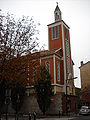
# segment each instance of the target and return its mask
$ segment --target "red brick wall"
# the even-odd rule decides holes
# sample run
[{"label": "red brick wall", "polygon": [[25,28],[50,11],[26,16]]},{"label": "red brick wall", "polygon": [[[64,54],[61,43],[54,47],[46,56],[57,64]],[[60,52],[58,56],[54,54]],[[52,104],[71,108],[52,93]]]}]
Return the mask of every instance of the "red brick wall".
[{"label": "red brick wall", "polygon": [[[68,95],[69,99],[69,103],[67,103],[68,104],[70,104],[70,109],[71,107],[70,112],[74,113],[72,112],[76,112],[77,108],[75,108],[76,98],[76,97],[72,95],[73,96]],[[64,95],[63,94],[62,101],[62,105],[63,113],[67,112],[66,111],[66,96]]]},{"label": "red brick wall", "polygon": [[51,57],[49,57],[42,59],[41,65],[45,65],[45,64],[48,60],[50,64],[50,73],[52,78],[51,81],[52,85],[54,82],[54,65],[53,60],[53,56]]},{"label": "red brick wall", "polygon": [[49,50],[58,49],[58,48],[62,48],[62,36],[61,25],[59,25],[59,38],[57,39],[52,40],[52,28],[49,28]]}]

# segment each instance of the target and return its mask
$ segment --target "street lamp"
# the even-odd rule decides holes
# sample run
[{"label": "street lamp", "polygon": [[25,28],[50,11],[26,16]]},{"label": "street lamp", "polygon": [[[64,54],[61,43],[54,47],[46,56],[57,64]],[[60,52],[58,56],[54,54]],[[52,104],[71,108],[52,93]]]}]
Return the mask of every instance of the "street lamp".
[{"label": "street lamp", "polygon": [[16,113],[15,120],[18,120],[18,112],[20,101],[20,96],[21,95],[17,94],[16,107]]},{"label": "street lamp", "polygon": [[6,89],[5,98],[6,110],[6,120],[7,120],[7,118],[8,106],[10,102],[11,98],[10,99],[11,95],[11,89]]},{"label": "street lamp", "polygon": [[67,100],[68,96],[68,89],[67,91],[68,85],[68,81],[71,80],[77,79],[77,77],[75,77],[73,78],[71,73],[69,73],[68,78],[67,80],[66,78],[66,115],[68,112],[67,106],[68,104],[68,98]]}]

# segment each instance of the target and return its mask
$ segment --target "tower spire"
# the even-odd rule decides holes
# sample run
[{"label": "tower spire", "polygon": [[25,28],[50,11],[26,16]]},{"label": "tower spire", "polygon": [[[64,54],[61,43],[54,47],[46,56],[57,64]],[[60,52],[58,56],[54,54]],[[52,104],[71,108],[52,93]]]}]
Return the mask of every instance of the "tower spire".
[{"label": "tower spire", "polygon": [[59,9],[58,2],[56,2],[57,5],[54,12],[55,20],[56,21],[60,21],[62,19],[61,14],[60,7]]}]

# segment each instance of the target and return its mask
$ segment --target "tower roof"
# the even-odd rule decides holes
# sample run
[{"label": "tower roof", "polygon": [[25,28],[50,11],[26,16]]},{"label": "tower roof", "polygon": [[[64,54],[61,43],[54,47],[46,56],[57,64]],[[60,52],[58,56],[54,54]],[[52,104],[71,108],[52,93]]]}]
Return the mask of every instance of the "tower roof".
[{"label": "tower roof", "polygon": [[58,1],[57,3],[57,7],[56,5],[55,11],[60,11],[60,9],[58,5]]},{"label": "tower roof", "polygon": [[57,1],[57,5],[54,12],[55,20],[55,21],[59,21],[62,20],[61,12],[59,6],[58,7],[58,3]]}]

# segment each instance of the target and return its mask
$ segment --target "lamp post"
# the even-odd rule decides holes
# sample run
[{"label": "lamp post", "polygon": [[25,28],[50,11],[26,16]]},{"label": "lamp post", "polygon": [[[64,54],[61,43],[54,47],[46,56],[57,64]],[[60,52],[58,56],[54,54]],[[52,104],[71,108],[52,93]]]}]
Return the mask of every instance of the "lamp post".
[{"label": "lamp post", "polygon": [[20,96],[21,95],[17,94],[16,107],[16,113],[15,120],[18,120],[18,112],[20,101]]},{"label": "lamp post", "polygon": [[67,90],[68,86],[68,81],[71,80],[77,79],[77,77],[72,78],[72,74],[70,73],[69,72],[68,79],[66,79],[66,114],[68,114],[68,107],[67,109],[68,101],[67,97],[68,99],[68,88]]},{"label": "lamp post", "polygon": [[6,120],[7,120],[7,118],[8,106],[9,105],[11,98],[10,100],[11,94],[11,89],[6,89],[5,98],[6,110]]}]

